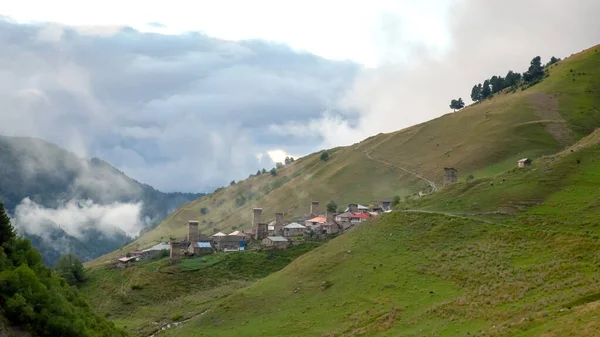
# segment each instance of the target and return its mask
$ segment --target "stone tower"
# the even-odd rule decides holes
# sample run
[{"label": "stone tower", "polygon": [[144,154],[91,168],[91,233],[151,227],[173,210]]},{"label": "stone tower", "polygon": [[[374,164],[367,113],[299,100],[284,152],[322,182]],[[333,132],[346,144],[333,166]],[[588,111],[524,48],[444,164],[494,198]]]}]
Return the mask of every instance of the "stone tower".
[{"label": "stone tower", "polygon": [[354,213],[358,213],[358,204],[349,204],[348,208],[350,212]]},{"label": "stone tower", "polygon": [[275,223],[274,227],[275,235],[282,235],[283,231],[284,221],[284,213],[278,212],[279,213],[275,213]]},{"label": "stone tower", "polygon": [[310,210],[310,214],[316,216],[318,215],[318,210],[319,202],[317,201],[312,201],[311,204]]},{"label": "stone tower", "polygon": [[189,221],[188,222],[188,232],[187,241],[190,242],[198,242],[199,240],[199,231],[198,227],[200,222],[191,220]]},{"label": "stone tower", "polygon": [[457,182],[457,170],[454,168],[444,168],[444,184],[446,185],[453,184]]},{"label": "stone tower", "polygon": [[253,208],[252,221],[252,228],[254,228],[255,232],[255,239],[257,239],[257,240],[262,238],[260,234],[262,228],[259,228],[259,226],[261,219],[262,212],[262,208]]}]

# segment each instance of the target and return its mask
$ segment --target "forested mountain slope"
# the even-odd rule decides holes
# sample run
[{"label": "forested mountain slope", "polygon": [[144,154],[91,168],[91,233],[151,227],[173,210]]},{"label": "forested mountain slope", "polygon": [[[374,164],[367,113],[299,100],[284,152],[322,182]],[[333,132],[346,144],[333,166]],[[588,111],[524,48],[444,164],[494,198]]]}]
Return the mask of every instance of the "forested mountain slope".
[{"label": "forested mountain slope", "polygon": [[[100,159],[96,158],[89,160],[81,158],[51,143],[35,138],[0,136],[0,201],[4,202],[9,213],[14,214],[16,208],[26,197],[41,207],[53,208],[62,207],[68,202],[74,200],[80,201],[91,200],[96,204],[105,205],[115,203],[143,203],[140,216],[145,225],[150,227],[159,222],[181,205],[202,195],[189,193],[164,193],[156,190],[150,186],[136,181]],[[61,223],[49,223],[41,235],[34,235],[19,228],[25,235],[32,237],[33,244],[41,250],[45,262],[52,264],[61,253],[74,252],[84,260],[88,260],[115,249],[130,240],[123,232],[112,235],[104,235],[91,224],[80,237],[74,237],[60,228]]]}]

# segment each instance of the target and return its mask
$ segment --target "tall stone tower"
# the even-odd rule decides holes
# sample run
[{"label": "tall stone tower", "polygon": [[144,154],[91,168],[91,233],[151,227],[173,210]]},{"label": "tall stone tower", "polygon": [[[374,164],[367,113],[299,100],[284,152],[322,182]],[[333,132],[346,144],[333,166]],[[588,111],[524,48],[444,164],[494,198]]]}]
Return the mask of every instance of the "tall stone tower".
[{"label": "tall stone tower", "polygon": [[282,235],[283,231],[284,221],[284,213],[278,212],[279,213],[275,213],[275,223],[274,227],[275,235]]},{"label": "tall stone tower", "polygon": [[318,215],[318,210],[319,202],[317,201],[312,201],[311,204],[310,210],[310,214],[316,216]]},{"label": "tall stone tower", "polygon": [[262,208],[253,208],[252,221],[252,226],[256,232],[254,233],[255,237],[253,237],[257,240],[264,238],[264,234],[262,234],[262,229],[264,229],[260,226],[259,226],[261,219],[262,212]]},{"label": "tall stone tower", "polygon": [[190,242],[198,242],[199,240],[199,231],[198,227],[200,222],[191,220],[189,221],[188,222],[188,232],[187,241]]}]

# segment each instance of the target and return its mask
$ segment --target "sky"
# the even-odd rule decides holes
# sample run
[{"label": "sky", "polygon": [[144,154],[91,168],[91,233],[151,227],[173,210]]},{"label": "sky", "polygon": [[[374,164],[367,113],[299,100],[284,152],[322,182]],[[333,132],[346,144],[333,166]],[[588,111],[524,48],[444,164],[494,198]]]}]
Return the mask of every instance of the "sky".
[{"label": "sky", "polygon": [[99,156],[134,178],[164,191],[208,192],[233,180],[239,180],[290,155],[296,157],[334,146],[351,144],[374,134],[393,131],[452,112],[448,105],[451,98],[463,97],[467,103],[471,87],[489,77],[512,70],[522,72],[536,54],[547,60],[552,56],[563,57],[600,43],[600,22],[594,15],[600,12],[600,2],[593,0],[522,1],[510,0],[499,2],[473,0],[385,1],[193,1],[43,1],[24,0],[0,2],[0,86],[0,134],[39,137],[56,143],[84,157]]}]

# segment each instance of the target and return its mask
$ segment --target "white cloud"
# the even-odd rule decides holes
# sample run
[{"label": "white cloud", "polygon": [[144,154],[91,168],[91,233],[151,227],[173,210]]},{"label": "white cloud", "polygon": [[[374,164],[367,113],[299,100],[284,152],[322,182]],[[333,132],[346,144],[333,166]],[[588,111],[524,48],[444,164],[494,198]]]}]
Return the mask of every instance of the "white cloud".
[{"label": "white cloud", "polygon": [[116,203],[105,205],[96,204],[90,200],[72,200],[57,208],[45,208],[26,197],[16,208],[13,221],[17,229],[22,229],[31,234],[35,234],[43,237],[50,227],[60,227],[69,235],[80,238],[86,229],[93,228],[110,235],[121,231],[132,237],[137,235],[144,225],[140,217],[142,203]]}]

